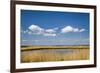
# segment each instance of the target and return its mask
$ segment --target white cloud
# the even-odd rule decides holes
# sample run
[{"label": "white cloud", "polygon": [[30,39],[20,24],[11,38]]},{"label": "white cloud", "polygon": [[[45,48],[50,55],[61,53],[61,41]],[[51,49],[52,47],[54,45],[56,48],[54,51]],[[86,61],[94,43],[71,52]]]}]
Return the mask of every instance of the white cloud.
[{"label": "white cloud", "polygon": [[85,29],[81,29],[80,32],[86,31],[85,30]]},{"label": "white cloud", "polygon": [[40,34],[45,30],[40,27],[36,25],[33,24],[27,28],[34,33]]},{"label": "white cloud", "polygon": [[45,31],[45,32],[49,33],[53,33],[57,32],[53,29],[48,29],[46,30]]},{"label": "white cloud", "polygon": [[43,29],[38,26],[33,24],[34,25],[29,26],[28,28],[33,31],[36,30],[41,30]]},{"label": "white cloud", "polygon": [[75,28],[71,26],[67,26],[61,29],[62,34],[63,33],[72,32],[82,32],[86,30],[84,29]]},{"label": "white cloud", "polygon": [[28,29],[29,31],[26,33],[30,34],[34,34],[46,36],[56,36],[56,32],[57,28],[51,29],[45,29],[33,24],[29,26]]},{"label": "white cloud", "polygon": [[44,31],[43,35],[46,36],[52,36],[53,37],[57,35],[55,30],[53,29],[48,29],[44,30]]},{"label": "white cloud", "polygon": [[[25,34],[26,33],[30,35],[34,34],[38,35],[49,36],[53,36],[51,37],[56,36],[57,36],[57,32],[58,29],[60,28],[47,29],[41,28],[40,26],[32,24],[32,25],[29,26],[27,30],[23,31],[21,31]],[[61,29],[61,31],[58,31],[59,32],[63,33],[74,32],[82,32],[86,30],[82,28],[82,29],[71,27],[73,26],[67,26]]]},{"label": "white cloud", "polygon": [[61,28],[62,33],[71,32],[73,31],[73,28],[71,26],[68,26],[64,27],[62,30]]},{"label": "white cloud", "polygon": [[77,28],[75,28],[74,27],[73,32],[79,32],[79,29]]}]

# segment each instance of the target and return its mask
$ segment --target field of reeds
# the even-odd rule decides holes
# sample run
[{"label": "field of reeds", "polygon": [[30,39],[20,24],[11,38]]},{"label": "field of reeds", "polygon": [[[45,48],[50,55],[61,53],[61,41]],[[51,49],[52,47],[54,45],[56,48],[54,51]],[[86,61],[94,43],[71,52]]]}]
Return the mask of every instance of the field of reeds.
[{"label": "field of reeds", "polygon": [[[89,46],[22,46],[21,49],[21,61],[22,63],[33,62],[42,62],[57,61],[62,61],[77,60],[85,60],[89,59]],[[61,51],[62,49],[63,51],[64,52]],[[68,52],[65,51],[68,50]],[[60,53],[59,51],[60,49]]]}]

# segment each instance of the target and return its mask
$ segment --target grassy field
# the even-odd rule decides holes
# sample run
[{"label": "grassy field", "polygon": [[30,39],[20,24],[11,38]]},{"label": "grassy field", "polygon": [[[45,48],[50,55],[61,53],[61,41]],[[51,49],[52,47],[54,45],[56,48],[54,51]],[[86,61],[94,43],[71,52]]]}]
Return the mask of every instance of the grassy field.
[{"label": "grassy field", "polygon": [[21,51],[33,50],[42,49],[59,49],[63,48],[67,49],[71,48],[69,49],[80,49],[89,48],[89,46],[85,45],[84,46],[80,45],[81,46],[21,46]]},{"label": "grassy field", "polygon": [[[56,61],[61,61],[76,60],[85,60],[89,59],[89,46],[85,46],[79,45],[81,46],[25,46],[23,47],[22,45],[21,50],[21,61],[22,63],[29,62],[41,62]],[[55,49],[59,49],[57,50],[62,49],[70,49],[75,51],[72,52],[60,53],[54,52]],[[40,52],[45,49],[49,51],[47,52]],[[37,51],[38,50],[40,51]]]}]

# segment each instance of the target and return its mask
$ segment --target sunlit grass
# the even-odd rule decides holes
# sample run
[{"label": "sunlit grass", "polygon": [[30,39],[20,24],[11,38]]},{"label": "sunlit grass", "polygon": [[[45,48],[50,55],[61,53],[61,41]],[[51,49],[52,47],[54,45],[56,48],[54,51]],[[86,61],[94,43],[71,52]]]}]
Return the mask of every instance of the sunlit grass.
[{"label": "sunlit grass", "polygon": [[68,48],[73,49],[80,49],[89,48],[89,46],[85,46],[79,45],[81,46],[25,46],[27,47],[21,46],[21,51],[30,50],[45,49],[59,49],[64,48],[62,49],[66,48],[64,49],[70,49]]},{"label": "sunlit grass", "polygon": [[[77,50],[77,52],[69,52],[61,54],[56,52],[38,52],[26,53],[29,51],[21,51],[21,62],[24,62],[22,63],[27,62],[42,62],[55,61],[62,61],[75,60],[85,60],[89,59],[89,48],[84,47],[86,48],[84,48],[80,49],[82,48],[74,49],[72,50]],[[53,51],[54,49],[52,46],[51,50]],[[75,47],[74,45],[73,47]],[[61,47],[60,46],[60,48],[61,48]],[[68,47],[67,46],[67,48],[68,48]],[[56,47],[56,49],[57,49],[57,48]],[[41,50],[42,50],[42,49],[41,48]],[[31,49],[31,51],[32,51],[32,50]],[[35,50],[34,49],[34,51],[35,51]]]}]

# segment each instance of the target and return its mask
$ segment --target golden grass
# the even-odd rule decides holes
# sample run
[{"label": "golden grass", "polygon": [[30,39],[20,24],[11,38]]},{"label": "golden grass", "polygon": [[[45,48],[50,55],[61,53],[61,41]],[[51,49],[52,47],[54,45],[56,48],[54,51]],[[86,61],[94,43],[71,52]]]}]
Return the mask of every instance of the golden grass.
[{"label": "golden grass", "polygon": [[21,51],[30,50],[43,49],[62,49],[60,48],[66,49],[70,49],[68,48],[73,49],[80,49],[89,48],[89,46],[85,46],[81,45],[79,46],[29,46],[25,47],[21,46]]},{"label": "golden grass", "polygon": [[[21,51],[21,61],[22,63],[27,62],[42,62],[55,61],[62,61],[75,60],[85,60],[89,59],[89,48],[81,48],[83,49],[77,48],[79,49],[72,49],[78,51],[76,52],[71,52],[67,53],[69,52],[61,54],[54,52],[37,52],[27,53],[28,51]],[[51,49],[53,51],[54,49],[55,48]],[[73,47],[75,47],[74,45]],[[56,49],[57,49],[57,48],[56,47]],[[42,50],[42,49],[41,48],[41,50]],[[35,50],[34,49],[34,51],[35,51]],[[25,52],[26,52],[26,53],[25,53]]]}]

